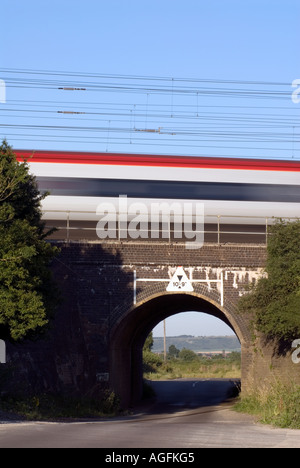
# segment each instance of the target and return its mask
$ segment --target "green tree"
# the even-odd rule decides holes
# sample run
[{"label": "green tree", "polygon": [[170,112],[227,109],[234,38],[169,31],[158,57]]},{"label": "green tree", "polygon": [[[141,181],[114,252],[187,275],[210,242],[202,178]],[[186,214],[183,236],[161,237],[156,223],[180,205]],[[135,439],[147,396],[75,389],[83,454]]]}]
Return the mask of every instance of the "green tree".
[{"label": "green tree", "polygon": [[180,351],[174,344],[173,344],[169,346],[168,355],[169,358],[172,359],[178,358]]},{"label": "green tree", "polygon": [[144,351],[151,351],[154,343],[153,336],[153,332],[151,332],[146,339],[145,343],[144,344],[144,348],[143,346]]},{"label": "green tree", "polygon": [[4,141],[0,147],[0,331],[3,338],[15,340],[20,340],[44,329],[48,323],[56,304],[56,291],[49,268],[49,263],[59,251],[45,240],[47,236],[41,213],[41,202],[44,197],[39,192],[35,178],[30,174],[27,162],[18,162],[10,146]]},{"label": "green tree", "polygon": [[256,330],[264,334],[268,338],[273,339],[283,343],[292,339],[300,336],[300,220],[291,222],[278,220],[271,229],[268,245],[267,254],[266,277],[260,279],[250,292],[240,299],[239,305],[240,311],[249,313],[253,315],[254,326]]},{"label": "green tree", "polygon": [[189,349],[184,348],[180,351],[179,355],[179,359],[180,359],[187,362],[192,361],[199,358],[198,357],[197,354],[193,351]]},{"label": "green tree", "polygon": [[146,339],[143,349],[143,371],[146,372],[151,372],[155,373],[160,366],[162,366],[163,362],[163,361],[160,356],[159,356],[151,351],[154,343],[153,336],[153,332],[151,332]]}]

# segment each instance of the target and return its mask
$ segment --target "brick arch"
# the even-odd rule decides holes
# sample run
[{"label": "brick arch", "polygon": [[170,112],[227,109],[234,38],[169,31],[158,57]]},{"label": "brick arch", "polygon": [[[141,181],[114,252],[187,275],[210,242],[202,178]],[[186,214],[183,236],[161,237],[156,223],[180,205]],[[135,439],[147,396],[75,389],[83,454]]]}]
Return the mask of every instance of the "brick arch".
[{"label": "brick arch", "polygon": [[142,349],[146,338],[152,329],[161,321],[178,313],[190,311],[203,312],[216,317],[220,319],[230,326],[241,342],[242,350],[250,345],[250,332],[247,326],[236,313],[235,306],[226,300],[224,306],[220,306],[218,294],[214,291],[210,291],[202,285],[198,292],[180,293],[168,293],[159,283],[143,288],[142,294],[139,294],[139,300],[135,306],[123,304],[113,313],[114,317],[119,317],[113,325],[111,330],[109,359],[110,365],[110,385],[120,397],[124,407],[135,403],[141,398],[142,390]]}]

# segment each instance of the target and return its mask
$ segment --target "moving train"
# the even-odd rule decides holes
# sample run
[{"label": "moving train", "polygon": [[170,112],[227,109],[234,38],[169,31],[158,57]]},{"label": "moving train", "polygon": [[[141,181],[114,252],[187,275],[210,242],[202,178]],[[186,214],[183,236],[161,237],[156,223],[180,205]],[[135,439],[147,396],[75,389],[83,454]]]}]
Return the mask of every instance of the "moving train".
[{"label": "moving train", "polygon": [[255,223],[265,223],[264,218],[280,217],[285,218],[300,217],[300,161],[286,160],[273,160],[215,157],[199,157],[103,153],[15,150],[18,160],[27,160],[31,171],[36,177],[41,191],[49,191],[50,195],[43,202],[43,210],[47,219],[58,219],[62,212],[71,211],[74,219],[83,220],[94,219],[97,207],[104,200],[116,200],[121,196],[125,196],[133,202],[155,203],[159,200],[203,203],[206,218],[220,216],[230,218],[231,223],[241,223],[241,217],[248,223],[247,218],[256,219]]}]

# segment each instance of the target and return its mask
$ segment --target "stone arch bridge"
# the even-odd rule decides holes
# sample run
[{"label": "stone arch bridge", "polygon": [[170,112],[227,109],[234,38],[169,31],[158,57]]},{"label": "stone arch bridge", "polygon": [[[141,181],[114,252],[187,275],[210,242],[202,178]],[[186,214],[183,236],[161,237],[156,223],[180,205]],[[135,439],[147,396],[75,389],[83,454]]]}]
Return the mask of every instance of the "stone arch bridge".
[{"label": "stone arch bridge", "polygon": [[61,253],[53,263],[53,273],[62,293],[62,300],[50,331],[44,338],[36,342],[28,342],[17,345],[7,344],[7,356],[19,388],[23,386],[36,393],[40,391],[87,395],[91,396],[99,394],[105,388],[113,389],[120,397],[124,407],[134,404],[142,397],[142,347],[149,332],[162,320],[176,313],[187,311],[199,311],[218,317],[230,326],[240,340],[242,352],[242,389],[246,392],[255,387],[271,380],[273,375],[285,375],[289,380],[292,374],[299,379],[300,371],[289,358],[276,356],[271,346],[263,343],[254,346],[249,317],[237,313],[238,298],[245,293],[245,287],[262,275],[266,259],[266,249],[264,245],[246,244],[206,244],[199,250],[187,250],[184,244],[137,242],[96,242],[84,243],[60,243]]}]

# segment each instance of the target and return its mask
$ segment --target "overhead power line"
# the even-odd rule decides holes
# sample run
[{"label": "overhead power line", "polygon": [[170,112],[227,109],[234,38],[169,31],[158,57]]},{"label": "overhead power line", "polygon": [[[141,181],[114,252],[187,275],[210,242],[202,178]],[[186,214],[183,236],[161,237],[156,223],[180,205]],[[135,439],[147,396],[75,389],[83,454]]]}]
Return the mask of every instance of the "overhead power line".
[{"label": "overhead power line", "polygon": [[[110,150],[115,145],[129,152],[136,148],[138,152],[163,149],[173,152],[178,148],[182,154],[189,153],[189,148],[198,155],[202,148],[221,149],[225,154],[240,150],[242,155],[251,155],[259,150],[268,157],[277,157],[278,153],[287,158],[297,157],[300,150],[300,107],[291,102],[291,83],[281,82],[201,78],[167,77],[38,70],[0,68],[0,76],[5,82],[8,96],[7,103],[0,105],[0,139],[6,137],[28,148],[29,144],[44,143],[53,150],[62,142],[75,144],[74,148],[82,150],[86,144],[94,145],[96,151]],[[93,93],[102,97],[97,99]]]}]

